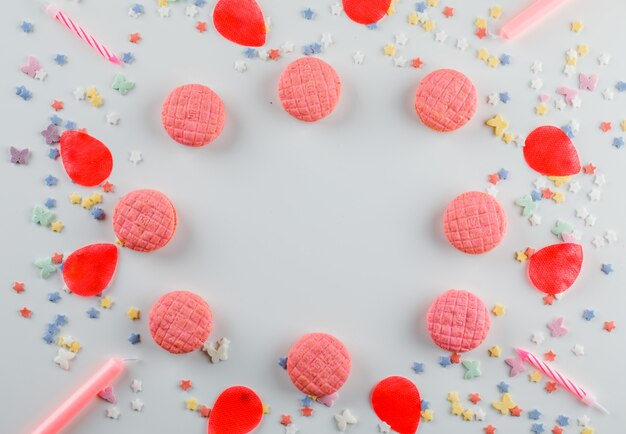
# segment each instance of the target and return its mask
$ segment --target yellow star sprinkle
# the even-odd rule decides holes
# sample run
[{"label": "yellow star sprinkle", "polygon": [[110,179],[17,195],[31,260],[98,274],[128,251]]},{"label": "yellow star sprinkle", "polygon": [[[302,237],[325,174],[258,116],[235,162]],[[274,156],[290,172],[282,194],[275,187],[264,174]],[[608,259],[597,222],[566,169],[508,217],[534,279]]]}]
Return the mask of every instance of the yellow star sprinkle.
[{"label": "yellow star sprinkle", "polygon": [[504,314],[506,310],[504,306],[500,304],[496,304],[492,309],[492,313],[496,316],[500,316]]},{"label": "yellow star sprinkle", "polygon": [[521,262],[519,263],[524,263],[528,258],[524,251],[516,251],[515,253],[515,257],[516,261]]},{"label": "yellow star sprinkle", "polygon": [[81,204],[82,208],[86,209],[88,210],[92,208],[94,204],[91,198],[83,198]]},{"label": "yellow star sprinkle", "polygon": [[546,104],[542,102],[543,103],[539,103],[535,108],[535,113],[538,115],[542,116],[548,113],[548,108]]},{"label": "yellow star sprinkle", "polygon": [[69,197],[71,205],[72,204],[77,205],[75,204],[80,204],[82,199],[81,197],[78,193],[74,192]]},{"label": "yellow star sprinkle", "polygon": [[435,22],[431,20],[427,20],[422,24],[422,28],[427,32],[429,32],[433,31],[436,27],[436,26]]},{"label": "yellow star sprinkle", "polygon": [[99,94],[98,90],[94,87],[88,87],[85,94],[87,98],[91,99],[97,96],[99,96]]},{"label": "yellow star sprinkle", "polygon": [[487,63],[489,67],[494,68],[500,65],[500,61],[498,57],[494,56],[490,56],[487,60]]},{"label": "yellow star sprinkle", "polygon": [[626,119],[624,120],[620,123],[620,127],[621,125],[622,130],[626,132]]},{"label": "yellow star sprinkle", "polygon": [[581,20],[577,20],[571,23],[571,31],[578,33],[583,30],[584,26],[582,21]]},{"label": "yellow star sprinkle", "polygon": [[585,56],[589,51],[589,46],[586,44],[579,44],[577,48],[577,52],[580,57]]},{"label": "yellow star sprinkle", "polygon": [[529,374],[529,380],[536,383],[542,380],[542,374],[538,371],[536,370]]},{"label": "yellow star sprinkle", "polygon": [[568,56],[566,60],[566,64],[570,66],[576,66],[577,64],[578,58],[576,57],[570,57]]},{"label": "yellow star sprinkle", "polygon": [[95,204],[100,204],[102,203],[102,199],[103,197],[101,193],[95,192],[88,198]]},{"label": "yellow star sprinkle", "polygon": [[430,7],[435,7],[439,4],[440,0],[428,0],[427,2],[427,6]]},{"label": "yellow star sprinkle", "polygon": [[555,192],[552,198],[555,203],[559,204],[565,201],[565,197],[564,193],[560,192]]},{"label": "yellow star sprinkle", "polygon": [[451,412],[452,414],[457,415],[461,415],[463,411],[463,408],[460,402],[454,402],[453,404],[452,402]]},{"label": "yellow star sprinkle", "polygon": [[432,410],[428,409],[421,411],[421,416],[423,421],[427,422],[431,422],[433,420],[434,416],[434,414]]},{"label": "yellow star sprinkle", "polygon": [[50,227],[53,232],[57,232],[57,233],[62,231],[64,227],[64,225],[61,220],[56,220],[51,223]]},{"label": "yellow star sprinkle", "polygon": [[462,412],[462,416],[464,421],[469,421],[473,420],[474,416],[474,412],[469,408],[468,408]]},{"label": "yellow star sprinkle", "polygon": [[507,132],[503,134],[502,139],[506,144],[509,144],[515,140],[515,135],[512,133]]},{"label": "yellow star sprinkle", "polygon": [[187,409],[191,411],[196,411],[198,407],[198,402],[195,398],[191,398],[185,401],[186,410]]},{"label": "yellow star sprinkle", "polygon": [[168,0],[159,0],[158,3],[159,7],[164,7],[168,6]]},{"label": "yellow star sprinkle", "polygon": [[109,296],[104,296],[106,297],[102,297],[99,302],[100,306],[105,309],[109,309],[112,307],[113,301]]},{"label": "yellow star sprinkle", "polygon": [[140,311],[138,308],[132,307],[128,310],[127,314],[129,319],[132,320],[136,320],[140,319]]},{"label": "yellow star sprinkle", "polygon": [[392,3],[391,3],[386,13],[388,16],[394,14],[396,12],[395,5]]},{"label": "yellow star sprinkle", "polygon": [[385,45],[383,49],[384,54],[387,56],[393,57],[394,56],[396,52],[396,48],[394,44],[393,43],[389,43]]},{"label": "yellow star sprinkle", "polygon": [[502,8],[499,6],[492,6],[490,9],[490,14],[491,18],[495,19],[499,19],[501,16],[502,12]]},{"label": "yellow star sprinkle", "polygon": [[493,127],[493,134],[498,137],[502,136],[505,130],[509,125],[507,121],[503,118],[501,114],[498,114],[485,122],[487,126]]},{"label": "yellow star sprinkle", "polygon": [[487,21],[486,19],[481,17],[477,17],[475,21],[476,28],[477,27],[481,29],[486,29],[487,25]]},{"label": "yellow star sprinkle", "polygon": [[78,353],[80,351],[81,347],[80,343],[78,341],[73,341],[69,347],[69,350],[74,353]]},{"label": "yellow star sprinkle", "polygon": [[267,404],[262,402],[263,414],[270,414],[271,410],[271,407]]},{"label": "yellow star sprinkle", "polygon": [[458,392],[449,392],[447,396],[447,400],[452,403],[459,402],[460,402],[460,398],[459,397]]},{"label": "yellow star sprinkle", "polygon": [[489,51],[486,49],[483,48],[477,51],[477,58],[483,61],[486,61],[489,57]]},{"label": "yellow star sprinkle", "polygon": [[488,350],[490,357],[492,357],[499,358],[501,354],[501,349],[498,345],[492,347]]},{"label": "yellow star sprinkle", "polygon": [[419,15],[416,13],[418,12],[412,12],[408,15],[407,20],[408,24],[411,25],[417,25],[417,24],[419,21]]},{"label": "yellow star sprinkle", "polygon": [[565,184],[569,182],[571,180],[571,176],[548,176],[548,179],[553,182],[556,187],[560,187]]},{"label": "yellow star sprinkle", "polygon": [[92,106],[97,108],[98,107],[102,106],[104,102],[103,99],[100,95],[97,95],[89,99]]},{"label": "yellow star sprinkle", "polygon": [[594,434],[594,429],[590,427],[585,427],[581,432],[581,434]]}]

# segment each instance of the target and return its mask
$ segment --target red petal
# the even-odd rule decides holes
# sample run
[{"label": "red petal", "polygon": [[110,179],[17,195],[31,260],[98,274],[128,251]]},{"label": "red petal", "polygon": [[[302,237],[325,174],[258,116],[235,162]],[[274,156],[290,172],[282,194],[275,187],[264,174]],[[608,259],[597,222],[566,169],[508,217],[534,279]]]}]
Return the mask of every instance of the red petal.
[{"label": "red petal", "polygon": [[111,153],[107,147],[101,142],[93,137],[83,132],[75,131],[66,131],[61,135],[60,144],[60,152],[62,163],[69,177],[76,183],[83,186],[95,186],[100,184],[108,178],[112,170],[113,165],[113,161]]},{"label": "red petal", "polygon": [[583,250],[581,244],[571,243],[561,243],[545,247],[535,252],[529,259],[528,275],[533,285],[542,292],[549,294],[558,294],[570,288],[576,280],[580,273],[583,260]]},{"label": "red petal", "polygon": [[102,293],[110,282],[114,274],[118,260],[118,250],[116,245],[103,243],[88,245],[75,251],[69,255],[63,265],[63,278],[65,283],[72,293],[82,296],[93,296]]},{"label": "red petal", "polygon": [[235,386],[227,389],[222,392],[217,399],[211,411],[208,427],[208,434],[247,434],[256,428],[261,421],[263,414],[263,406],[261,401],[257,394],[252,390],[243,386]]},{"label": "red petal", "polygon": [[532,131],[527,137],[523,151],[527,164],[536,171],[544,175],[551,176],[568,176],[578,174],[581,169],[581,165],[577,151],[574,145],[570,139],[560,128],[553,126],[541,126]]},{"label": "red petal", "polygon": [[397,376],[393,376],[380,381],[373,390],[371,396],[371,404],[375,412],[380,419],[391,426],[392,430],[401,434],[415,434],[419,425],[421,414],[421,400],[419,392],[416,386],[409,380],[403,377]]},{"label": "red petal", "polygon": [[367,25],[375,23],[382,19],[389,9],[392,0],[343,0],[343,9],[348,17],[357,23]]},{"label": "red petal", "polygon": [[255,0],[219,0],[214,8],[213,17],[213,22],[217,31],[225,38],[240,45],[251,47],[259,47],[265,44],[267,33],[263,13],[260,7]]}]

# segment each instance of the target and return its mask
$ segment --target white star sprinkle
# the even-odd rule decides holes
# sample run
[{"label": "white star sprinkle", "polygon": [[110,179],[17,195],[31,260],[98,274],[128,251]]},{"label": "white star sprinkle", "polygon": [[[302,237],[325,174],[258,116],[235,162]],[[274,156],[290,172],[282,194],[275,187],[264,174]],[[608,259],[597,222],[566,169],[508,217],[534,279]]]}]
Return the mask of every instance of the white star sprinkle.
[{"label": "white star sprinkle", "polygon": [[108,124],[113,125],[118,125],[120,121],[120,116],[116,113],[114,112],[112,112],[106,115],[106,120]]},{"label": "white star sprinkle", "polygon": [[486,414],[485,410],[481,407],[480,407],[476,410],[475,415],[475,419],[478,421],[483,421],[485,420],[487,415]]},{"label": "white star sprinkle", "polygon": [[86,93],[85,89],[81,87],[77,87],[73,92],[73,94],[74,98],[78,101],[83,100],[85,99]]},{"label": "white star sprinkle", "polygon": [[583,345],[577,344],[572,348],[572,350],[573,354],[577,356],[582,356],[585,354]]},{"label": "white star sprinkle", "polygon": [[142,390],[142,381],[141,381],[137,379],[133,379],[130,386],[131,390],[135,393],[141,392]]},{"label": "white star sprinkle", "polygon": [[390,433],[391,427],[390,425],[385,422],[382,422],[378,424],[378,428],[380,433],[384,433],[386,434]]},{"label": "white star sprinkle", "polygon": [[569,189],[568,187],[569,192],[576,194],[577,193],[580,191],[581,187],[580,183],[578,181],[574,181],[569,184]]},{"label": "white star sprinkle", "polygon": [[158,8],[158,12],[161,18],[165,18],[170,17],[171,13],[171,8],[168,6],[163,6]]},{"label": "white star sprinkle", "polygon": [[588,194],[589,199],[593,201],[599,201],[601,198],[601,190],[597,188],[593,188]]},{"label": "white star sprinkle", "polygon": [[397,56],[393,58],[394,66],[399,67],[405,67],[407,61],[405,57],[403,56]]},{"label": "white star sprinkle", "polygon": [[609,244],[612,244],[618,241],[618,237],[616,232],[612,230],[608,230],[605,234],[604,236],[606,240]]},{"label": "white star sprinkle", "polygon": [[535,74],[537,74],[543,72],[543,65],[541,61],[535,60],[532,65],[531,67],[531,71]]},{"label": "white star sprinkle", "polygon": [[534,90],[540,90],[543,86],[543,82],[541,78],[537,77],[536,77],[532,79],[530,83],[530,87]]},{"label": "white star sprinkle", "polygon": [[559,111],[563,110],[566,106],[565,100],[561,98],[557,98],[556,100],[555,98],[554,105],[555,109],[559,110]]},{"label": "white star sprinkle", "polygon": [[586,216],[584,220],[587,227],[592,227],[595,225],[596,221],[596,217],[591,214],[590,214]]},{"label": "white star sprinkle", "polygon": [[586,219],[588,215],[589,217],[589,212],[587,208],[583,206],[576,209],[575,213],[576,217],[582,219]]},{"label": "white star sprinkle", "polygon": [[545,188],[546,186],[546,182],[544,178],[536,178],[536,179],[533,183],[533,184],[537,190],[541,190]]},{"label": "white star sprinkle", "polygon": [[294,43],[289,41],[288,41],[284,43],[281,48],[284,54],[292,53],[294,49]]},{"label": "white star sprinkle", "polygon": [[112,419],[118,419],[121,413],[119,409],[116,407],[110,407],[106,409],[106,417]]},{"label": "white star sprinkle", "polygon": [[185,10],[185,13],[187,17],[194,18],[199,12],[199,8],[195,5],[191,4],[193,5],[188,5]]},{"label": "white star sprinkle", "polygon": [[608,88],[607,88],[602,91],[602,95],[605,100],[613,100],[614,96],[614,92],[612,89]]},{"label": "white star sprinkle", "polygon": [[590,418],[586,415],[581,416],[583,417],[578,417],[577,420],[579,426],[587,427],[590,423],[591,422]]},{"label": "white star sprinkle", "polygon": [[327,48],[334,44],[332,37],[333,36],[329,33],[323,33],[321,37],[321,44],[326,48]]},{"label": "white star sprinkle", "polygon": [[134,411],[141,412],[143,408],[144,404],[143,401],[138,398],[136,398],[131,401],[131,409]]},{"label": "white star sprinkle", "polygon": [[582,105],[582,100],[579,95],[577,95],[573,98],[572,99],[572,107],[575,108],[580,108]]},{"label": "white star sprinkle", "polygon": [[35,72],[35,76],[34,78],[41,81],[45,80],[48,74],[43,68],[41,68]]},{"label": "white star sprinkle", "polygon": [[601,248],[605,246],[606,244],[604,237],[600,235],[595,235],[592,241],[593,246],[597,248]]},{"label": "white star sprinkle", "polygon": [[529,217],[529,221],[532,226],[537,226],[541,224],[541,216],[536,213],[534,213]]},{"label": "white star sprinkle", "polygon": [[469,46],[468,42],[466,38],[458,38],[456,44],[456,48],[461,51],[465,51],[468,47]]},{"label": "white star sprinkle", "polygon": [[143,160],[142,153],[139,151],[131,151],[129,157],[129,161],[136,165]]},{"label": "white star sprinkle", "polygon": [[299,429],[296,424],[292,423],[291,424],[285,427],[285,434],[296,434],[299,430]]},{"label": "white star sprinkle", "polygon": [[576,71],[575,66],[571,65],[565,65],[563,71],[564,74],[569,77],[570,77],[577,72]]},{"label": "white star sprinkle", "polygon": [[531,340],[532,342],[538,345],[541,345],[545,340],[544,334],[541,332],[536,332],[532,334]]},{"label": "white star sprinkle", "polygon": [[335,16],[340,16],[343,10],[342,6],[340,3],[336,3],[330,6],[331,14]]},{"label": "white star sprinkle", "polygon": [[234,68],[237,72],[242,73],[246,71],[247,71],[247,63],[243,60],[236,60],[234,64]]},{"label": "white star sprinkle", "polygon": [[497,197],[497,196],[499,192],[498,188],[494,185],[491,185],[486,188],[487,195],[488,194],[493,197]]},{"label": "white star sprinkle", "polygon": [[408,41],[408,39],[405,33],[399,33],[395,35],[395,43],[402,46],[406,45]]},{"label": "white star sprinkle", "polygon": [[596,174],[594,178],[594,184],[601,187],[602,186],[606,185],[606,179],[604,175],[602,174]]},{"label": "white star sprinkle", "polygon": [[497,93],[493,93],[487,96],[487,103],[493,106],[497,105],[499,101],[499,96]]},{"label": "white star sprinkle", "polygon": [[356,51],[353,55],[352,57],[355,64],[360,65],[363,63],[364,59],[364,54],[360,51]]},{"label": "white star sprinkle", "polygon": [[448,36],[445,30],[441,30],[435,33],[435,41],[439,43],[444,43],[447,39]]},{"label": "white star sprinkle", "polygon": [[611,57],[608,53],[604,52],[599,56],[597,60],[599,65],[602,66],[606,66],[610,63]]}]

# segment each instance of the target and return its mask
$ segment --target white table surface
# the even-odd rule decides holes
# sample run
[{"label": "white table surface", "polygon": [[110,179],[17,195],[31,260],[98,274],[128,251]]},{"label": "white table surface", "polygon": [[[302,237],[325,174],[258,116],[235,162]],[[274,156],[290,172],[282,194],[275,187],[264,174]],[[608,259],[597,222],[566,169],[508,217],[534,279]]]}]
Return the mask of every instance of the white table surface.
[{"label": "white table surface", "polygon": [[[0,417],[3,433],[26,433],[107,358],[116,355],[139,358],[114,385],[122,414],[117,421],[105,418],[106,401],[96,400],[66,433],[206,433],[206,420],[184,409],[185,400],[193,396],[210,407],[223,388],[239,383],[253,387],[271,408],[258,433],[283,433],[279,414],[290,413],[302,433],[336,433],[333,415],[347,407],[360,421],[350,432],[375,433],[378,421],[367,400],[374,383],[388,375],[404,375],[415,382],[435,413],[435,421],[419,427],[423,433],[479,433],[490,422],[502,433],[530,433],[529,410],[539,408],[547,433],[560,413],[571,417],[565,433],[579,433],[575,418],[587,413],[596,432],[614,434],[624,430],[625,414],[623,311],[626,302],[623,241],[596,250],[590,240],[610,229],[624,236],[624,153],[610,145],[626,115],[625,95],[616,91],[614,101],[604,101],[600,91],[626,78],[623,19],[626,9],[624,1],[587,2],[575,0],[524,37],[512,42],[475,38],[473,19],[487,15],[492,1],[444,1],[429,14],[449,36],[443,45],[405,20],[415,3],[405,0],[397,3],[397,12],[372,31],[329,13],[332,1],[264,0],[263,7],[273,24],[267,47],[274,48],[292,40],[297,50],[278,61],[246,60],[249,70],[241,75],[233,69],[234,60],[243,60],[242,48],[219,37],[210,23],[211,0],[195,20],[184,16],[185,2],[171,3],[171,18],[159,18],[155,1],[143,0],[147,14],[136,20],[126,14],[133,1],[62,1],[61,6],[117,52],[132,51],[137,61],[121,70],[138,85],[125,98],[109,88],[117,68],[105,62],[42,12],[36,0],[5,3],[1,20],[0,114],[3,127],[0,179],[2,203],[0,336],[3,343]],[[138,188],[154,188],[165,192],[177,206],[180,223],[169,246],[150,255],[121,249],[118,271],[107,293],[116,302],[95,321],[84,313],[99,301],[63,294],[59,304],[49,303],[46,294],[64,287],[59,273],[46,281],[39,278],[32,260],[59,251],[67,253],[90,242],[114,242],[110,215],[121,195]],[[562,204],[540,201],[541,226],[531,227],[513,201],[532,190],[537,175],[525,164],[520,147],[502,143],[483,122],[500,112],[521,139],[537,125],[581,122],[575,141],[583,163],[593,162],[607,179],[600,202],[591,202],[586,195],[593,186],[593,176],[577,175],[583,189]],[[58,116],[75,121],[109,146],[116,160],[111,179],[117,189],[103,199],[107,218],[100,223],[67,199],[72,192],[87,195],[96,190],[73,186],[58,162],[51,161],[39,132],[48,125],[55,97],[66,104]],[[467,382],[459,365],[441,369],[437,357],[447,354],[431,343],[425,328],[425,312],[434,298],[448,288],[468,289],[479,295],[490,309],[496,302],[507,306],[506,315],[493,319],[488,339],[464,358],[482,361],[483,377]],[[299,393],[275,362],[300,335],[321,330],[338,336],[350,350],[354,367],[334,409],[315,405],[314,418],[299,417]],[[162,293],[185,288],[199,293],[213,306],[215,339],[226,335],[232,342],[230,361],[212,366],[201,352],[175,357],[153,343],[146,323],[150,306]],[[320,123],[306,124],[290,118],[281,108],[276,91],[279,74],[289,61],[299,57],[302,45],[316,41],[328,31],[336,41],[320,57],[334,65],[344,83],[337,111]],[[450,199],[465,191],[486,189],[488,174],[506,167],[511,177],[497,186],[510,223],[502,245],[488,254],[473,257],[456,251],[446,241],[441,228],[442,213]],[[226,127],[214,146],[191,150],[171,141],[160,125],[160,105],[171,88],[193,81],[209,85],[223,98],[228,111]],[[550,230],[559,217],[582,231],[585,260],[581,277],[559,302],[547,307],[525,277],[526,266],[514,261],[514,251],[557,242]],[[479,106],[473,121],[459,131],[447,134],[433,133],[419,122],[412,108],[414,90],[424,74],[446,66],[466,72],[478,88]],[[554,365],[589,387],[614,414],[607,416],[580,404],[562,390],[550,395],[524,375],[510,379],[503,359],[512,355],[513,346],[525,346],[540,354],[553,349],[558,355]],[[600,74],[598,90],[581,93],[582,108],[556,111],[552,104],[557,86],[577,87],[577,76],[563,76],[566,49],[589,43],[590,54],[580,59],[577,71]],[[40,340],[46,325],[58,313],[68,314],[69,322],[61,331],[78,339],[83,347],[67,373],[52,363],[57,348]],[[466,422],[449,414],[447,392],[458,391],[466,406],[468,392],[481,392],[486,422]],[[30,223],[31,209],[51,196],[59,201],[55,212],[66,226],[61,235]],[[381,48],[401,31],[410,41],[398,51],[408,59],[419,56],[426,62],[422,69],[396,68]],[[510,384],[512,397],[526,412],[519,418],[500,416],[489,404],[499,396],[496,385],[503,380]],[[557,316],[564,316],[571,333],[535,347],[529,337]],[[74,88],[96,85],[106,102],[99,110],[72,98]],[[476,48],[512,55],[512,65],[491,69],[475,57]],[[29,54],[37,57],[49,74],[44,82],[35,81],[18,70]],[[33,155],[27,167],[8,163],[8,146],[29,147]],[[533,60],[544,61],[542,92],[529,88]],[[543,118],[533,114],[539,93],[550,95],[549,113]],[[573,213],[582,205],[598,218],[594,227],[586,227]],[[488,94],[507,90],[513,99],[507,104],[487,105]],[[507,19],[527,1],[501,1]],[[125,314],[132,305],[142,309],[142,320],[132,323]],[[13,93],[22,84],[35,94],[25,103]],[[138,396],[146,404],[142,413],[130,411],[130,401]],[[107,125],[105,116],[113,110],[122,116],[119,126]],[[497,344],[504,349],[501,359],[487,357],[487,348]],[[143,381],[144,391],[135,395],[128,387],[133,377]],[[579,34],[569,31],[569,22],[581,18],[586,28]],[[318,13],[313,21],[303,21],[300,11],[310,6]],[[136,166],[127,160],[130,151],[142,151],[144,160]],[[61,68],[51,60],[57,52],[68,55],[69,63]],[[26,292],[17,295],[10,287],[14,279],[26,282]],[[192,380],[195,388],[185,393],[176,386],[184,377]],[[471,45],[464,53],[454,48],[458,37],[466,37]],[[609,66],[600,66],[595,59],[604,51],[613,55]],[[42,179],[50,173],[59,178],[58,186],[46,188]],[[36,31],[27,35],[18,28],[23,19],[33,23]],[[597,318],[589,323],[580,317],[585,308],[595,309]],[[410,369],[415,360],[425,363],[425,373],[416,376]],[[131,332],[141,333],[142,343],[132,347],[126,339]],[[447,5],[457,8],[455,16],[446,20],[440,12]],[[204,35],[193,28],[197,19],[210,22]],[[363,65],[355,65],[351,57],[359,49],[366,55]],[[600,272],[601,263],[611,263],[616,271],[608,277]],[[614,130],[604,135],[599,128],[600,121],[612,121]],[[127,41],[132,32],[140,32],[144,40],[135,46]],[[602,331],[602,322],[616,320],[614,333]],[[30,320],[17,315],[24,305],[34,310]],[[570,348],[584,344],[586,355],[576,358]]]}]

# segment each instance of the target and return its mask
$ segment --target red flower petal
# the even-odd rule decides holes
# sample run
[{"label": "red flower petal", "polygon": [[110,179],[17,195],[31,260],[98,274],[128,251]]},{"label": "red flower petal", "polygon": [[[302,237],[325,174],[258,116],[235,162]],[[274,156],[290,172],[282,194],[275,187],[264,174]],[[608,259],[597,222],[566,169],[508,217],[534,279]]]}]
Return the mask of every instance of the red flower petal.
[{"label": "red flower petal", "polygon": [[102,293],[110,282],[114,274],[118,260],[118,250],[116,245],[103,243],[88,245],[75,251],[69,255],[63,265],[63,278],[65,283],[72,293],[82,296],[93,296]]},{"label": "red flower petal", "polygon": [[348,17],[357,23],[367,25],[375,23],[382,19],[389,9],[392,0],[343,0],[343,9]]},{"label": "red flower petal", "polygon": [[66,131],[61,135],[60,144],[60,154],[63,165],[69,177],[76,183],[83,186],[95,186],[100,184],[108,178],[112,170],[113,164],[113,159],[110,151],[103,143],[91,136],[83,132],[75,131]]},{"label": "red flower petal", "polygon": [[267,33],[263,13],[260,7],[255,0],[219,0],[214,8],[213,17],[213,22],[217,31],[225,38],[240,45],[251,47],[259,47],[265,44]]},{"label": "red flower petal", "polygon": [[421,414],[421,400],[419,392],[416,386],[409,380],[403,377],[397,376],[393,376],[382,380],[374,388],[371,395],[371,405],[378,417],[384,422],[390,425],[392,430],[401,434],[415,434],[419,425]]},{"label": "red flower petal", "polygon": [[261,421],[263,414],[263,406],[261,401],[257,394],[252,390],[243,386],[235,386],[227,389],[222,392],[217,399],[211,411],[208,427],[208,434],[247,434],[256,428]]},{"label": "red flower petal", "polygon": [[528,274],[532,284],[541,291],[548,294],[558,294],[570,288],[576,280],[580,273],[583,260],[583,250],[581,244],[571,243],[561,243],[545,247],[535,252],[529,259]]},{"label": "red flower petal", "polygon": [[527,164],[534,170],[544,175],[551,176],[568,176],[578,174],[581,169],[581,165],[577,151],[574,145],[570,139],[560,128],[553,126],[541,126],[534,130],[527,136],[523,150]]}]

